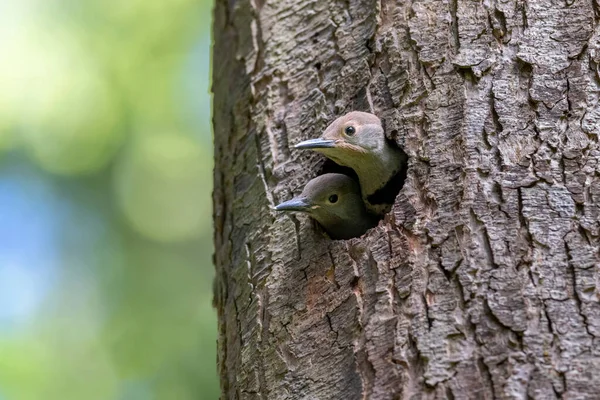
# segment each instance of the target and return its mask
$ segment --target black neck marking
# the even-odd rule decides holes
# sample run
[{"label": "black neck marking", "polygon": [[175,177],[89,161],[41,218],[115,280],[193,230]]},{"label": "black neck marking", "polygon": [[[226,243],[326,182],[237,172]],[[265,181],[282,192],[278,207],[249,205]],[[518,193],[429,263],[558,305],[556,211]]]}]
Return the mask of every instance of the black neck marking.
[{"label": "black neck marking", "polygon": [[367,196],[367,200],[371,205],[384,204],[393,204],[398,194],[404,185],[407,175],[407,163],[405,162],[400,167],[399,171],[382,187]]}]

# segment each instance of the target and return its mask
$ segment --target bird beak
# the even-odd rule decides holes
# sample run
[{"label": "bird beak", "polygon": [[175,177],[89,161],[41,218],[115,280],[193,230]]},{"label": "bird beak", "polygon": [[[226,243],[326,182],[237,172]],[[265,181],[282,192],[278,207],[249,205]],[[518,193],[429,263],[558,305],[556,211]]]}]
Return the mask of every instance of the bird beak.
[{"label": "bird beak", "polygon": [[276,206],[275,209],[277,211],[297,211],[306,212],[310,209],[311,205],[306,198],[295,198],[288,201],[282,203]]},{"label": "bird beak", "polygon": [[319,138],[315,139],[312,139],[301,142],[295,145],[295,148],[300,149],[307,149],[328,148],[332,148],[336,147],[335,144],[335,140],[330,140]]}]

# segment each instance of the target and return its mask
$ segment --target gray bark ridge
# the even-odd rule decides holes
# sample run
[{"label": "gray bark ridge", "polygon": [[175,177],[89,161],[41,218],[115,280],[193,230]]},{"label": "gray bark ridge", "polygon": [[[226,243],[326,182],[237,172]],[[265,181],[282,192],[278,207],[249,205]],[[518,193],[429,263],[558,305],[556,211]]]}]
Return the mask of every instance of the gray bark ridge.
[{"label": "gray bark ridge", "polygon": [[[464,0],[218,0],[215,8],[213,70],[215,157],[214,217],[215,225],[215,302],[219,315],[218,360],[223,399],[600,399],[600,148],[600,6],[596,0],[492,0],[483,2]],[[304,216],[276,214],[271,207],[297,193],[323,166],[322,156],[293,150],[294,143],[318,136],[334,118],[352,110],[372,111],[385,121],[387,134],[410,155],[408,178],[391,212],[363,237],[346,241],[330,241]]]}]

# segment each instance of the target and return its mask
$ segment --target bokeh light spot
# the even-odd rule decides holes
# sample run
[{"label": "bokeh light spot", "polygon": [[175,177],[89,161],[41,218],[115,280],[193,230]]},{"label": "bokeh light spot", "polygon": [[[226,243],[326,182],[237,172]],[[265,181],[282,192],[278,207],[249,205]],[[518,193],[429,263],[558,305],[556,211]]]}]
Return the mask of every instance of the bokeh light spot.
[{"label": "bokeh light spot", "polygon": [[29,81],[31,95],[27,98],[22,110],[26,146],[35,162],[49,172],[64,175],[78,175],[92,173],[104,168],[112,158],[122,141],[123,134],[119,128],[119,105],[102,67],[95,62],[89,49],[85,50],[72,39],[58,35],[52,35],[53,40],[42,40],[37,50],[41,53],[31,60],[36,66],[31,68],[26,77]]},{"label": "bokeh light spot", "polygon": [[189,239],[198,235],[202,228],[209,224],[212,217],[211,209],[210,164],[207,160],[209,156],[193,139],[182,135],[168,134],[156,134],[145,136],[138,136],[133,142],[129,150],[116,168],[115,181],[118,202],[125,216],[134,230],[151,239],[163,242],[175,242]]}]

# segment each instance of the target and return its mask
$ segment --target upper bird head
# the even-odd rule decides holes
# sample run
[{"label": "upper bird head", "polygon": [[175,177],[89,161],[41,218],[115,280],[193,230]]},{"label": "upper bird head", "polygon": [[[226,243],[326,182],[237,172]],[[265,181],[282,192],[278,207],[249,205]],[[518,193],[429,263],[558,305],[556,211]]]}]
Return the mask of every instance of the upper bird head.
[{"label": "upper bird head", "polygon": [[329,173],[314,178],[307,184],[300,195],[275,207],[276,211],[292,211],[308,213],[312,217],[322,226],[333,239],[346,239],[362,235],[368,229],[374,225],[375,220],[366,211],[358,183],[348,176],[335,173]]},{"label": "upper bird head", "polygon": [[387,144],[383,128],[380,120],[377,116],[365,112],[353,111],[337,119],[327,127],[325,131],[320,138],[308,140],[298,143],[295,147],[299,149],[311,149],[322,153],[333,160],[342,165],[353,167],[353,164],[369,155],[376,155],[382,152]]},{"label": "upper bird head", "polygon": [[352,168],[357,174],[359,179],[363,198],[368,201],[367,205],[370,211],[381,213],[378,209],[374,208],[368,199],[375,193],[389,183],[394,176],[401,170],[406,161],[406,156],[404,152],[387,141],[380,119],[376,116],[370,113],[354,111],[340,117],[328,126],[320,138],[308,140],[298,143],[295,147],[299,149],[311,149],[319,152],[341,165]]}]

